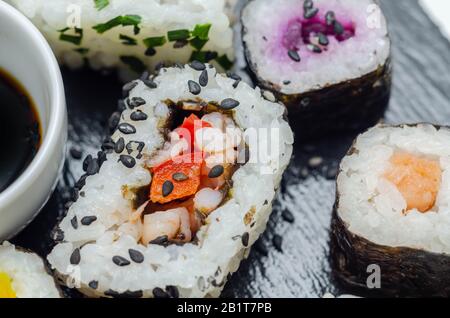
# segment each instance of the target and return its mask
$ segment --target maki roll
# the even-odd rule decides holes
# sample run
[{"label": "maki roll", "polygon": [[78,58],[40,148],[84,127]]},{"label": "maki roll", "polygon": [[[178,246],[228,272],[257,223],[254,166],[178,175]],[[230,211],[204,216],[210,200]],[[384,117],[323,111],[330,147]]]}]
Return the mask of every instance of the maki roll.
[{"label": "maki roll", "polygon": [[0,243],[0,298],[60,298],[60,293],[55,284],[53,277],[47,273],[43,260],[35,254],[17,248],[8,242]]},{"label": "maki roll", "polygon": [[64,284],[78,289],[86,295],[96,297],[193,297],[218,296],[230,274],[236,271],[241,260],[248,255],[250,247],[264,230],[272,208],[272,202],[284,171],[292,155],[293,133],[284,118],[285,106],[263,99],[260,89],[254,89],[230,76],[221,75],[210,65],[194,61],[190,65],[161,69],[158,75],[134,81],[124,86],[125,100],[122,113],[113,114],[110,121],[114,131],[109,142],[104,145],[97,159],[88,158],[85,162],[86,173],[77,184],[75,200],[56,231],[57,244],[47,258]]},{"label": "maki roll", "polygon": [[382,116],[388,104],[391,84],[390,43],[385,19],[377,2],[370,0],[282,0],[278,1],[264,0],[251,0],[243,10],[242,18],[245,53],[249,68],[256,81],[260,86],[272,91],[278,99],[285,103],[291,117],[296,123],[300,138],[310,138],[332,130],[354,130],[373,126]]},{"label": "maki roll", "polygon": [[87,62],[94,69],[104,69],[119,68],[123,79],[134,78],[148,68],[153,70],[162,62],[167,65],[177,62],[186,63],[193,59],[213,63],[218,66],[228,69],[233,58],[233,34],[228,13],[231,8],[224,0],[185,0],[181,1],[139,0],[115,0],[103,1],[81,0],[7,0],[14,6],[27,16],[39,28],[51,45],[60,63],[73,68],[80,68]]},{"label": "maki roll", "polygon": [[450,296],[450,231],[450,189],[449,184],[450,162],[450,129],[426,124],[395,126],[377,126],[358,138],[341,164],[337,182],[337,197],[332,222],[332,242],[331,253],[337,277],[347,286],[368,289],[367,283],[370,273],[378,272],[380,276],[376,291],[388,296],[421,297]]}]

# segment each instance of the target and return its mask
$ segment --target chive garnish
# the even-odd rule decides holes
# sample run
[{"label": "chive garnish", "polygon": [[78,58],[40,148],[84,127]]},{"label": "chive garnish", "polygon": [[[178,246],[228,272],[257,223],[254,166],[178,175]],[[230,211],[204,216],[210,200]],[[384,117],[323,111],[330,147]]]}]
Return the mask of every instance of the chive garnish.
[{"label": "chive garnish", "polygon": [[162,46],[166,43],[166,37],[164,36],[161,36],[157,37],[150,37],[143,40],[143,42],[147,48],[150,48]]},{"label": "chive garnish", "polygon": [[134,46],[132,45],[137,45],[137,40],[133,38],[123,34],[120,34],[119,37],[121,41],[122,39],[122,44],[127,45]]},{"label": "chive garnish", "polygon": [[215,60],[219,63],[219,65],[225,69],[226,70],[231,69],[232,65],[233,67],[233,62],[229,60],[228,56],[225,54],[221,56],[216,58]]},{"label": "chive garnish", "polygon": [[77,48],[73,50],[83,55],[88,53],[89,51],[89,49],[87,48]]},{"label": "chive garnish", "polygon": [[74,28],[74,35],[66,34],[64,33],[71,29],[69,28],[64,28],[66,29],[59,30],[60,34],[59,39],[62,41],[68,42],[76,45],[80,45],[82,41],[83,35],[83,30],[80,28]]},{"label": "chive garnish", "polygon": [[192,32],[192,36],[195,37],[196,37],[202,40],[208,41],[209,39],[209,33],[211,26],[211,24],[197,24]]},{"label": "chive garnish", "polygon": [[191,33],[189,30],[185,29],[178,29],[180,30],[176,30],[170,31],[167,33],[167,36],[169,41],[172,42],[180,40],[186,40],[190,38]]},{"label": "chive garnish", "polygon": [[208,41],[209,40],[203,40],[197,37],[195,37],[189,41],[190,45],[196,49],[196,50],[200,51],[205,45]]},{"label": "chive garnish", "polygon": [[95,25],[93,28],[95,30],[100,34],[101,34],[113,28],[121,25],[125,27],[126,26],[134,26],[134,32],[135,34],[139,33],[140,28],[137,26],[139,25],[141,21],[141,17],[137,15],[127,15],[123,16],[119,16],[104,23]]},{"label": "chive garnish", "polygon": [[100,11],[101,10],[107,6],[109,5],[109,0],[94,0],[95,8]]}]

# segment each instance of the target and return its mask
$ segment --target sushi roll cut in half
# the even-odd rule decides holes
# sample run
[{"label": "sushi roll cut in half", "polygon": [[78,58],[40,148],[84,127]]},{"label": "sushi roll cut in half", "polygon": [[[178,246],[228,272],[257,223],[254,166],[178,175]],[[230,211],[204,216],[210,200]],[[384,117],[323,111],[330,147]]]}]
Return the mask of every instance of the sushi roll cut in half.
[{"label": "sushi roll cut in half", "polygon": [[40,257],[35,254],[17,248],[9,243],[5,242],[0,245],[0,298],[60,298],[60,292],[56,287],[54,279],[47,271],[43,261]]},{"label": "sushi roll cut in half", "polygon": [[450,296],[450,129],[424,124],[407,126],[377,126],[358,138],[348,154],[342,161],[337,181],[337,197],[332,224],[332,244],[331,253],[337,276],[342,282],[352,287],[375,288],[376,292],[392,296],[419,297]]},{"label": "sushi roll cut in half", "polygon": [[278,0],[251,0],[242,12],[243,36],[245,52],[249,67],[256,81],[260,86],[270,90],[285,104],[300,133],[298,138],[310,138],[332,130],[352,130],[373,126],[382,116],[388,104],[391,84],[390,43],[385,19],[377,2],[370,0]]},{"label": "sushi roll cut in half", "polygon": [[285,106],[265,100],[259,89],[252,89],[246,84],[220,74],[210,65],[195,61],[190,65],[161,69],[158,75],[131,82],[123,87],[127,96],[122,113],[113,114],[109,124],[117,128],[96,159],[89,158],[85,163],[86,173],[77,184],[77,200],[71,206],[56,232],[59,242],[47,258],[63,282],[89,296],[126,297],[193,297],[218,296],[230,274],[236,271],[241,260],[248,255],[250,247],[264,230],[272,208],[272,203],[283,173],[289,162],[292,153],[293,133],[284,118]]}]

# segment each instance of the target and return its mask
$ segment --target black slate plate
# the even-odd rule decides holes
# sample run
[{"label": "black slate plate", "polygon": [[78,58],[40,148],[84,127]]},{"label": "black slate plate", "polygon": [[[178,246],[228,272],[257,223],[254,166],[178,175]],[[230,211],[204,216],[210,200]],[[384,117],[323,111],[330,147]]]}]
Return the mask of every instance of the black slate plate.
[{"label": "black slate plate", "polygon": [[[335,192],[334,177],[337,165],[351,144],[354,134],[345,134],[305,144],[296,144],[294,157],[283,181],[282,188],[267,229],[248,258],[226,286],[223,297],[321,297],[326,291],[338,294],[352,292],[342,289],[334,282],[329,262],[329,228]],[[429,122],[446,125],[450,123],[450,43],[440,34],[438,29],[429,19],[415,0],[382,0],[382,5],[389,22],[393,41],[394,85],[392,99],[385,120],[390,123]],[[95,154],[106,134],[105,129],[109,115],[116,109],[116,101],[120,97],[121,87],[114,74],[105,76],[86,70],[74,72],[63,68],[70,122],[68,148],[76,146],[83,150],[83,156],[90,153]],[[14,239],[15,243],[35,251],[43,256],[47,255],[51,248],[50,231],[64,211],[64,205],[70,198],[70,188],[82,173],[81,160],[76,160],[68,154],[66,164],[58,186],[50,201],[36,220]],[[318,167],[312,167],[308,164],[313,157],[323,158],[323,163]],[[293,223],[286,221],[286,212],[291,212],[295,219]],[[282,237],[281,247],[276,241]],[[68,296],[78,296],[73,292],[69,292]]]}]

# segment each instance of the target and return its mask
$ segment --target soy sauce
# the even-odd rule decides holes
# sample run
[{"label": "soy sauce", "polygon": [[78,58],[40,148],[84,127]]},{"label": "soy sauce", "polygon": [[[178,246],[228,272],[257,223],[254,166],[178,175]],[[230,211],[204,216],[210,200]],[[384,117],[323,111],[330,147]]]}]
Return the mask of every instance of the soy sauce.
[{"label": "soy sauce", "polygon": [[38,151],[41,141],[41,131],[38,114],[30,96],[19,82],[6,72],[0,69],[0,192],[2,192],[18,178],[32,161]]}]

